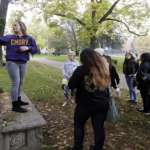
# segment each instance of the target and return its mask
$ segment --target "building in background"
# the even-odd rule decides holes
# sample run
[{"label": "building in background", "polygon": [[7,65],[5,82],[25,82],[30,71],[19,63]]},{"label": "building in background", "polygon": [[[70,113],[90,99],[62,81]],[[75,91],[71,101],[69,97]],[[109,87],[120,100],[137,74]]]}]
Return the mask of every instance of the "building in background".
[{"label": "building in background", "polygon": [[44,48],[40,50],[41,52],[41,54],[48,54],[48,52],[47,48]]},{"label": "building in background", "polygon": [[123,46],[122,49],[122,55],[125,55],[127,53],[133,53],[131,52],[132,48],[133,39],[126,41]]}]

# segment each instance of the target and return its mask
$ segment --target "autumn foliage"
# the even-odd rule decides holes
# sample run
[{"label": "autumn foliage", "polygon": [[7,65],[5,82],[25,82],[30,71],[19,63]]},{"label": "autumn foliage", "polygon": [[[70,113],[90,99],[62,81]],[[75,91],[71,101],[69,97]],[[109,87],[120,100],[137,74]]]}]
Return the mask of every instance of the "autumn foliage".
[{"label": "autumn foliage", "polygon": [[141,53],[146,52],[150,52],[150,36],[146,36],[142,37],[137,37],[135,40],[134,45],[134,49],[139,52]]}]

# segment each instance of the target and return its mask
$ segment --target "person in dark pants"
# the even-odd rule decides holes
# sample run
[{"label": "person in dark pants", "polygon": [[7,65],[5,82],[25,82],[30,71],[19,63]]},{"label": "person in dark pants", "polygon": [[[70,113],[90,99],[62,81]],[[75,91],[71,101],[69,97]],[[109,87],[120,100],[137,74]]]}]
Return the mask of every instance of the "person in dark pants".
[{"label": "person in dark pants", "polygon": [[76,107],[74,117],[74,147],[68,147],[67,150],[81,150],[83,149],[84,129],[85,124],[87,120],[91,117],[92,125],[94,130],[95,138],[95,146],[91,145],[89,150],[102,150],[105,138],[105,133],[103,128],[106,115],[109,105],[109,101],[107,92],[107,88],[110,83],[110,77],[107,70],[106,70],[101,57],[98,53],[93,50],[89,48],[83,49],[80,55],[80,60],[82,64],[81,66],[77,67],[70,79],[68,83],[69,88],[72,89],[76,89],[75,100],[76,98]]},{"label": "person in dark pants", "polygon": [[133,85],[133,81],[136,75],[136,73],[139,67],[139,60],[135,61],[134,61],[135,59],[131,53],[128,53],[125,55],[125,59],[123,65],[123,73],[125,74],[125,78],[129,89],[130,98],[131,99],[127,101],[127,103],[131,103],[131,105],[137,105],[137,94],[136,89]]},{"label": "person in dark pants", "polygon": [[143,77],[145,76],[141,73],[144,72],[142,73],[146,73],[150,74],[150,54],[148,53],[143,53],[140,57],[140,61],[142,61],[142,63],[141,63],[137,73],[136,80],[138,83],[138,87],[136,88],[140,90],[140,92],[143,102],[143,108],[141,109],[137,109],[137,112],[147,114],[145,115],[149,115],[148,111],[147,104],[149,101],[149,85],[147,81],[146,83],[146,79],[145,81]]},{"label": "person in dark pants", "polygon": [[[147,95],[147,91],[148,93],[148,98],[146,97],[147,99],[147,100],[145,104],[146,108],[150,113],[150,79],[149,79],[144,76],[143,78],[142,76],[142,80],[146,82],[149,88],[146,92],[146,96]],[[150,74],[149,73],[149,75],[150,75]]]},{"label": "person in dark pants", "polygon": [[[121,96],[121,92],[119,88],[117,86],[119,84],[120,80],[119,76],[117,72],[113,62],[110,56],[106,55],[108,56],[105,56],[105,57],[107,60],[109,64],[109,69],[111,80],[111,85],[114,89],[117,94],[117,97],[120,97]],[[116,83],[115,81],[116,79]],[[117,81],[117,85],[116,84]]]},{"label": "person in dark pants", "polygon": [[5,45],[7,46],[6,53],[6,68],[10,78],[12,84],[10,90],[10,94],[12,102],[13,108],[12,106],[12,111],[21,112],[21,113],[26,112],[28,111],[20,106],[22,105],[28,105],[28,103],[21,100],[21,98],[20,94],[22,85],[27,72],[27,61],[29,61],[30,57],[29,58],[29,53],[33,54],[32,55],[38,52],[37,46],[35,41],[32,37],[28,36],[26,32],[26,28],[25,24],[21,21],[16,20],[16,21],[13,22],[13,28],[14,34],[12,35],[5,35],[7,36],[0,37],[0,45]]}]

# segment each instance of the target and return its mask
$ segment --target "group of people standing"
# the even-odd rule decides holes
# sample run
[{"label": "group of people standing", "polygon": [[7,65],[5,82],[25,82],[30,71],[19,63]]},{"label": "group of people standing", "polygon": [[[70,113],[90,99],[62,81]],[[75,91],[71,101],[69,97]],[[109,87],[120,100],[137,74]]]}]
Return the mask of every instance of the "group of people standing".
[{"label": "group of people standing", "polygon": [[[88,48],[83,50],[82,49],[80,56],[80,60],[82,64],[80,67],[78,63],[74,63],[74,67],[73,64],[74,59],[71,60],[69,55],[69,60],[73,62],[66,67],[65,62],[63,68],[63,72],[64,78],[66,75],[65,71],[71,70],[69,77],[70,78],[66,78],[68,82],[67,89],[68,89],[67,94],[67,101],[68,99],[68,94],[69,89],[73,90],[71,97],[71,102],[73,99],[75,94],[76,103],[76,107],[74,117],[74,132],[75,140],[74,147],[68,147],[68,150],[82,150],[83,146],[84,130],[84,126],[87,120],[91,117],[91,119],[95,135],[95,146],[91,145],[89,150],[102,150],[103,144],[105,139],[105,135],[103,127],[105,119],[106,114],[109,106],[108,101],[107,87],[110,83],[119,97],[121,96],[121,92],[117,86],[120,82],[120,79],[112,60],[110,56],[104,56],[103,53],[104,53],[103,49],[98,49],[93,50]],[[137,105],[137,94],[135,85],[133,83],[135,79],[137,87],[140,91],[143,102],[143,108],[135,110],[138,112],[148,115],[150,110],[150,101],[149,97],[150,93],[149,88],[150,90],[150,79],[146,78],[143,73],[150,74],[150,53],[144,53],[141,55],[139,60],[135,61],[135,59],[131,53],[126,53],[123,65],[123,72],[125,76],[126,81],[129,88],[130,99],[126,101],[132,105]],[[66,90],[64,87],[64,99],[66,102]],[[139,66],[139,61],[142,63]],[[63,106],[64,106],[68,103],[64,103]],[[73,69],[75,66],[76,70]],[[72,67],[68,67],[72,65]]]},{"label": "group of people standing", "polygon": [[[105,138],[105,134],[103,126],[109,106],[109,101],[107,89],[110,84],[114,89],[118,97],[121,97],[121,92],[117,86],[120,81],[119,76],[116,70],[112,60],[110,56],[104,56],[104,50],[99,48],[94,50],[89,48],[81,50],[80,58],[81,66],[75,58],[75,54],[71,52],[68,54],[69,60],[64,63],[63,68],[63,73],[64,77],[63,82],[67,83],[63,85],[64,92],[64,104],[61,106],[66,106],[68,101],[69,89],[71,89],[71,102],[74,103],[74,95],[76,100],[76,106],[74,116],[74,147],[68,147],[67,150],[83,150],[84,126],[87,120],[91,117],[93,127],[95,136],[95,145],[90,145],[90,150],[102,150]],[[22,105],[28,105],[28,103],[22,101],[20,95],[21,87],[25,78],[27,70],[27,61],[29,61],[29,53],[34,54],[38,52],[37,47],[35,40],[31,37],[27,35],[26,31],[26,27],[24,23],[17,20],[13,22],[13,28],[14,34],[0,37],[0,45],[7,45],[6,56],[6,68],[12,83],[10,91],[10,94],[12,102],[12,111],[20,112],[22,113],[28,111],[20,106]],[[136,110],[140,113],[149,114],[150,109],[149,90],[150,80],[144,76],[143,72],[144,73],[150,74],[150,53],[143,53],[140,58],[141,63],[139,66],[139,60],[135,61],[133,56],[128,52],[125,56],[125,60],[123,64],[123,71],[129,90],[130,98],[127,102],[133,105],[137,105],[137,95],[135,87],[133,85],[133,81],[136,80],[138,84],[137,88],[139,89],[142,97],[143,103],[143,108]]]},{"label": "group of people standing", "polygon": [[[139,109],[137,109],[137,112],[147,114],[145,115],[149,115],[150,107],[150,100],[149,93],[150,85],[150,81],[149,79],[145,77],[144,73],[149,74],[150,74],[150,55],[149,53],[145,53],[141,54],[140,59],[139,59],[136,61],[134,61],[135,59],[131,53],[127,53],[125,56],[125,60],[123,64],[123,73],[125,74],[125,78],[128,86],[129,88],[130,100],[126,101],[129,103],[131,103],[131,105],[137,105],[137,96],[136,87],[133,85],[134,79],[137,83],[137,89],[141,91],[140,92],[142,98],[143,104],[143,108]],[[141,61],[141,63],[139,66],[139,61]]]},{"label": "group of people standing", "polygon": [[58,53],[54,52],[51,54],[54,56],[59,56],[60,55],[59,51]]}]

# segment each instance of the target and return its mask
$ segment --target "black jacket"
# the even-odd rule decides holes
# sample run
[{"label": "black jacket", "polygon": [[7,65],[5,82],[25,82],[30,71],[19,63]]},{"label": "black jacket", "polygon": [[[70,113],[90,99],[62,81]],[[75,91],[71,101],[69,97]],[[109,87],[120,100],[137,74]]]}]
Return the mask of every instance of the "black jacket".
[{"label": "black jacket", "polygon": [[145,76],[140,72],[147,73],[149,74],[150,72],[149,71],[150,67],[150,63],[148,61],[144,61],[140,64],[140,68],[139,66],[136,77],[136,81],[138,82],[138,88],[137,86],[138,89],[143,88],[146,86],[147,87],[149,82],[143,81],[142,78],[143,77]]},{"label": "black jacket", "polygon": [[110,69],[110,73],[111,79],[115,81],[116,78],[117,84],[119,84],[120,79],[115,67],[116,66],[112,66],[111,71]]},{"label": "black jacket", "polygon": [[75,97],[77,105],[89,106],[96,105],[102,105],[107,103],[108,101],[108,96],[106,90],[104,91],[99,90],[101,89],[96,89],[95,90],[94,85],[90,85],[89,82],[85,82],[84,79],[85,75],[89,75],[89,71],[87,67],[83,65],[82,66],[78,66],[71,77],[68,83],[68,85],[70,89],[75,89],[76,87],[76,92]]},{"label": "black jacket", "polygon": [[123,72],[125,75],[126,76],[133,74],[133,64],[134,64],[135,72],[134,73],[136,73],[139,67],[139,64],[134,61],[130,63],[127,68],[124,68],[123,66]]}]

